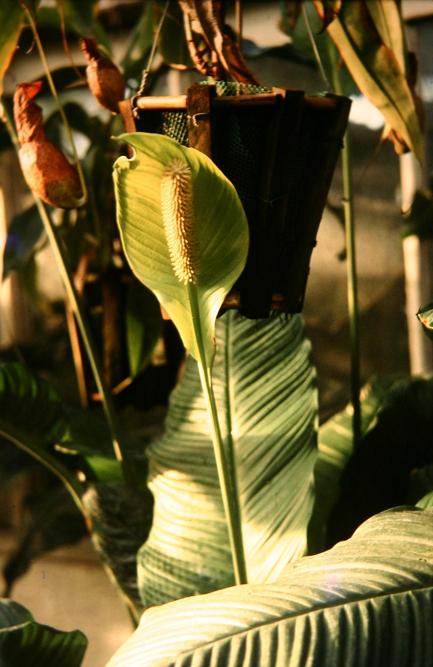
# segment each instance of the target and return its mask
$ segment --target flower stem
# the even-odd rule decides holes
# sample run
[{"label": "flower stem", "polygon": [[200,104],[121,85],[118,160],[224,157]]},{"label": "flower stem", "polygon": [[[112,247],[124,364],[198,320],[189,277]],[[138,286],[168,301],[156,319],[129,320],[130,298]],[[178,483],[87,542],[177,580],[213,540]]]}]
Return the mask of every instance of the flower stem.
[{"label": "flower stem", "polygon": [[230,455],[225,445],[219,422],[215,397],[212,386],[211,373],[211,363],[206,357],[202,337],[196,287],[188,283],[188,289],[194,327],[199,353],[198,365],[200,378],[211,422],[211,433],[219,482],[227,524],[236,585],[247,583],[247,569],[243,542],[241,510],[235,474],[231,464]]}]

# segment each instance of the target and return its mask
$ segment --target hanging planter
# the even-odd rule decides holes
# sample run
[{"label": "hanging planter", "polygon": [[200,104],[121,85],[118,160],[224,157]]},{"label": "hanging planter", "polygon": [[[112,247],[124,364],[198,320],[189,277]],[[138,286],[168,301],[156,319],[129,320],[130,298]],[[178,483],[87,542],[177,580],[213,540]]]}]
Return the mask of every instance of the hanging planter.
[{"label": "hanging planter", "polygon": [[255,319],[268,317],[271,311],[290,313],[301,312],[303,305],[311,255],[348,119],[350,99],[332,94],[310,96],[301,91],[276,88],[268,89],[255,85],[219,81],[212,85],[193,84],[184,95],[173,97],[138,97],[135,101],[135,121],[129,101],[121,102],[120,107],[128,131],[156,132],[169,136],[183,145],[196,148],[211,157],[234,185],[242,202],[248,219],[250,235],[250,248],[246,268],[224,302],[223,309],[237,308],[244,316]]}]

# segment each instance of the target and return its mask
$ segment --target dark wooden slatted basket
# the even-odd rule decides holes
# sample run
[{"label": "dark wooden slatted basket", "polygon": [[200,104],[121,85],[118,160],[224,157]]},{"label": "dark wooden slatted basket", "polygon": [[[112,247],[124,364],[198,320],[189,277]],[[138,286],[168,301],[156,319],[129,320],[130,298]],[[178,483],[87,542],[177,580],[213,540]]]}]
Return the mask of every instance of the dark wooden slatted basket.
[{"label": "dark wooden slatted basket", "polygon": [[[303,91],[279,89],[257,92],[260,88],[219,82],[215,85],[194,84],[183,97],[141,97],[136,100],[137,118],[135,124],[137,130],[163,133],[210,156],[236,187],[246,212],[250,230],[250,249],[246,267],[224,303],[224,308],[238,308],[243,315],[255,319],[268,317],[271,311],[293,313],[302,311],[312,251],[348,120],[350,100],[336,95],[308,96]],[[124,117],[129,118],[128,131],[134,128],[125,102],[121,104]]]}]

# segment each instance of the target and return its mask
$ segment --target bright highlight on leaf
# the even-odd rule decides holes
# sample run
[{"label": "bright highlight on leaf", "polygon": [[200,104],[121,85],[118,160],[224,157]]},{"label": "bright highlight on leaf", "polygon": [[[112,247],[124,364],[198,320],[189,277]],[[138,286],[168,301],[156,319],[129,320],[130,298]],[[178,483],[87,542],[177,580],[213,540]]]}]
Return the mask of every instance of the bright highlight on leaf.
[{"label": "bright highlight on leaf", "polygon": [[163,220],[171,262],[177,278],[184,284],[197,282],[198,254],[198,246],[195,236],[191,180],[191,171],[187,164],[181,160],[175,160],[166,167],[161,184],[161,203]]}]

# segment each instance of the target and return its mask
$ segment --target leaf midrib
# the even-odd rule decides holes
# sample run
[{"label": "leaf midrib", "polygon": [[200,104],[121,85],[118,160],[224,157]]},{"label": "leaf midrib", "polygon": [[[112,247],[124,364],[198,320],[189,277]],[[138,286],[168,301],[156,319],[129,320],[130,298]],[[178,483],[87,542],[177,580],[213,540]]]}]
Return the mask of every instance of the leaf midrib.
[{"label": "leaf midrib", "polygon": [[[333,604],[320,605],[316,608],[296,613],[289,613],[285,616],[281,616],[277,619],[251,624],[247,629],[227,633],[222,635],[216,639],[199,644],[192,649],[186,649],[178,654],[175,659],[187,657],[196,651],[205,649],[209,646],[213,646],[232,637],[239,637],[252,631],[252,630],[266,627],[289,621],[294,618],[298,619],[308,615],[316,614],[328,609],[342,608],[370,600],[384,598],[394,596],[406,595],[407,593],[427,591],[433,589],[433,582],[429,586],[411,587],[396,591],[392,591],[360,597],[353,601],[339,602],[337,601]],[[169,664],[174,666],[174,661]]]}]

